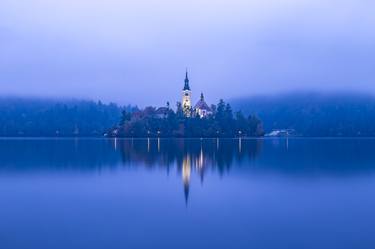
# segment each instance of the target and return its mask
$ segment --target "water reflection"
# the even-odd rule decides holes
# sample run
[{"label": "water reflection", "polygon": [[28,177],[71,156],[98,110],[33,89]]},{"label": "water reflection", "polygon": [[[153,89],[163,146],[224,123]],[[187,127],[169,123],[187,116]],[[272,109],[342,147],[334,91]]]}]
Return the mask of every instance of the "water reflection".
[{"label": "water reflection", "polygon": [[239,139],[163,139],[133,139],[113,140],[113,146],[121,151],[122,163],[123,166],[131,165],[135,162],[146,167],[164,167],[168,173],[174,168],[181,176],[184,190],[185,200],[188,202],[190,187],[190,182],[191,174],[197,174],[203,184],[205,173],[208,169],[221,175],[235,164],[234,162],[248,161],[256,158],[260,152],[262,145],[262,140],[246,140],[246,142]]},{"label": "water reflection", "polygon": [[203,176],[208,169],[221,175],[232,168],[248,168],[266,173],[272,171],[287,174],[297,173],[308,174],[319,171],[325,174],[329,173],[360,172],[366,170],[372,170],[375,166],[375,158],[373,152],[375,145],[375,139],[202,139],[67,139],[0,139],[0,171],[17,171],[41,169],[48,170],[74,170],[87,171],[105,168],[114,168],[134,166],[141,167],[162,167],[168,170],[172,167],[183,168],[183,163],[189,156],[192,170],[196,171]]},{"label": "water reflection", "polygon": [[[135,162],[144,164],[150,167],[155,166],[160,166],[169,167],[175,164],[182,166],[187,157],[190,157],[194,167],[202,169],[204,165],[208,165],[213,168],[217,169],[219,173],[222,173],[233,165],[235,160],[241,161],[255,159],[260,152],[262,145],[262,140],[247,140],[245,144],[237,139],[221,139],[220,141],[215,139],[192,139],[188,140],[180,139],[131,139],[129,140],[125,139],[114,142],[114,147],[118,147],[121,152],[123,166]],[[245,149],[241,148],[245,145]]]},{"label": "water reflection", "polygon": [[[375,223],[372,213],[375,207],[373,198],[375,163],[375,139],[152,139],[0,139],[0,177],[2,206],[0,232],[3,241],[25,242],[21,247],[10,247],[5,244],[5,248],[39,248],[46,243],[46,236],[56,244],[48,244],[47,248],[81,248],[83,239],[87,248],[135,248],[151,248],[202,247],[201,240],[185,240],[190,231],[203,231],[208,248],[233,248],[233,241],[240,248],[349,248],[354,244],[358,248],[372,248],[374,241],[371,231]],[[230,227],[224,236],[220,236],[223,227]],[[265,240],[265,235],[273,235],[273,240]],[[72,246],[71,240],[80,246]],[[184,208],[184,199],[189,208]],[[202,188],[196,187],[205,182]],[[341,242],[335,238],[344,238]]]},{"label": "water reflection", "polygon": [[185,200],[187,204],[189,193],[190,178],[191,170],[191,163],[190,156],[188,155],[184,158],[182,168],[182,177],[184,186],[184,190]]}]

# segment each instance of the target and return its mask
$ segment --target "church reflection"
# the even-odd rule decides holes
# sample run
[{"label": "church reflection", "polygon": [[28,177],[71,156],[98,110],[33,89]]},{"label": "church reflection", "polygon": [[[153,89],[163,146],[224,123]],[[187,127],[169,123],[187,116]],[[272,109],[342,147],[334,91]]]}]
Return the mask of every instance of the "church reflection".
[{"label": "church reflection", "polygon": [[297,138],[247,139],[243,138],[227,139],[125,139],[118,138],[110,139],[77,138],[55,139],[18,139],[0,139],[0,176],[6,174],[23,174],[34,171],[43,172],[61,172],[85,174],[98,173],[132,167],[155,168],[165,171],[167,175],[176,173],[181,181],[181,193],[185,193],[186,201],[193,195],[196,185],[203,184],[205,180],[214,175],[224,176],[227,172],[236,170],[242,174],[261,174],[266,176],[270,174],[291,177],[318,177],[327,175],[337,177],[350,177],[375,173],[375,159],[373,149],[375,145],[375,139],[311,139]]},{"label": "church reflection", "polygon": [[188,155],[183,159],[182,172],[182,176],[184,188],[184,192],[185,198],[186,203],[187,203],[189,195],[190,180],[191,172],[191,164],[190,155]]},{"label": "church reflection", "polygon": [[181,175],[186,203],[188,203],[192,175],[197,177],[203,185],[205,175],[207,171],[214,171],[222,175],[227,171],[229,171],[234,161],[250,160],[256,158],[261,149],[263,141],[255,139],[162,139],[158,138],[156,139],[117,139],[114,143],[113,147],[121,151],[121,157],[124,166],[131,165],[135,162],[139,165],[146,167],[152,167],[165,168],[168,175],[172,169]]}]

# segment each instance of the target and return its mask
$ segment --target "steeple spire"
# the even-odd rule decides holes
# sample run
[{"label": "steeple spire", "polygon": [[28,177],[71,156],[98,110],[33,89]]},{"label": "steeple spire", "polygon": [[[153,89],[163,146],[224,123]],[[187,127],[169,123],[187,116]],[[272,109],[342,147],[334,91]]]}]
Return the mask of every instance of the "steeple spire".
[{"label": "steeple spire", "polygon": [[204,96],[202,91],[200,98],[203,102],[204,100]]},{"label": "steeple spire", "polygon": [[188,76],[188,72],[186,68],[186,74],[184,82],[185,82],[183,90],[185,91],[186,90],[190,90],[189,81]]}]

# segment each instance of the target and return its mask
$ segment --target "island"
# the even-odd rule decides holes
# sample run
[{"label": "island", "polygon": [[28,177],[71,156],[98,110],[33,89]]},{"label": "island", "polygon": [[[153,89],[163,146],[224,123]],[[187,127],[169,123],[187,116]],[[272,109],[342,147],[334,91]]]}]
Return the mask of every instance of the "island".
[{"label": "island", "polygon": [[182,102],[177,102],[175,110],[171,107],[168,101],[164,107],[157,108],[150,106],[143,109],[136,109],[132,111],[123,110],[120,123],[103,134],[107,137],[189,137],[193,138],[224,137],[258,137],[264,135],[263,125],[260,119],[254,115],[250,115],[246,116],[240,111],[234,113],[229,103],[226,103],[221,99],[217,105],[208,105],[204,99],[204,95],[202,92],[198,101],[193,107],[192,102],[192,93],[189,82],[187,70],[182,91]]}]

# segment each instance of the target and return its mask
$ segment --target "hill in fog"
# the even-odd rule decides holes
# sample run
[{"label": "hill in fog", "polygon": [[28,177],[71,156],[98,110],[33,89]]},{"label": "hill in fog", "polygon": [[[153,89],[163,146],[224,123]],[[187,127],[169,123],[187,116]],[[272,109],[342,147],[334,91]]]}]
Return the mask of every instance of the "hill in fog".
[{"label": "hill in fog", "polygon": [[[275,129],[294,129],[297,135],[308,136],[375,136],[375,96],[363,94],[337,94],[301,93],[297,92],[283,95],[247,97],[229,100],[234,110],[242,110],[244,114],[255,114],[262,120],[265,131],[269,132]],[[59,100],[24,98],[0,98],[0,136],[99,136],[119,122],[123,109],[131,110],[132,106],[122,107],[115,104],[104,104],[100,102],[81,100]]]},{"label": "hill in fog", "polygon": [[116,124],[120,119],[122,108],[114,104],[104,104],[100,102],[81,100],[59,100],[47,99],[25,98],[18,98],[11,97],[7,98],[0,98],[0,136],[101,136],[104,131]]},{"label": "hill in fog", "polygon": [[375,136],[375,97],[370,95],[356,93],[324,94],[316,93],[296,92],[294,93],[270,96],[244,97],[230,100],[234,110],[241,110],[247,114],[254,113],[263,121],[265,131],[268,132],[274,129],[295,129],[297,134],[305,136]]}]

